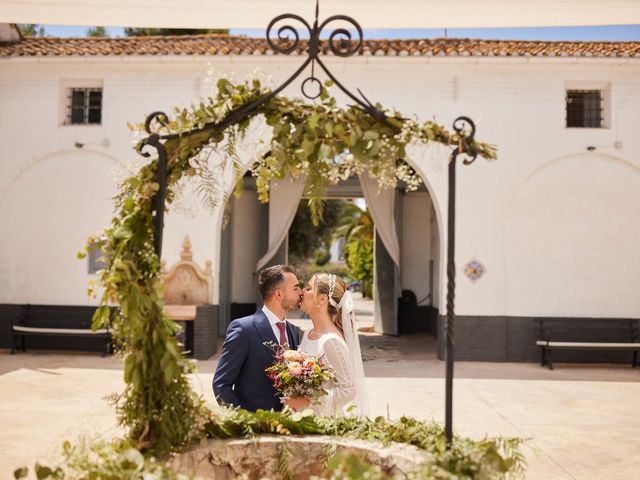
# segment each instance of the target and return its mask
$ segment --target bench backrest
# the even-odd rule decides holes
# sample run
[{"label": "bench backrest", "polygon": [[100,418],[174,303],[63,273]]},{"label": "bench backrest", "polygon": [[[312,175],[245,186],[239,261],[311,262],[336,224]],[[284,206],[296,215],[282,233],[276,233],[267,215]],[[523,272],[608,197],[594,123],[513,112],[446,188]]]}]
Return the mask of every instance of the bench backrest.
[{"label": "bench backrest", "polygon": [[92,317],[97,307],[79,306],[37,305],[25,305],[16,323],[23,326],[55,328],[82,328],[91,329]]},{"label": "bench backrest", "polygon": [[536,318],[539,340],[590,342],[635,342],[640,341],[640,320],[636,319],[568,318]]}]

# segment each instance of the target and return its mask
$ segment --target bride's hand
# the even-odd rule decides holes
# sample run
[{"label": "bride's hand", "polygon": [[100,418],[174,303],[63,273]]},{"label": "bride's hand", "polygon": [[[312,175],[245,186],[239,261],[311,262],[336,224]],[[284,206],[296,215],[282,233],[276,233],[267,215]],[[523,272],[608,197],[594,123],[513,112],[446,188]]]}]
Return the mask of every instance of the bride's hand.
[{"label": "bride's hand", "polygon": [[295,411],[300,411],[306,409],[310,404],[310,399],[303,397],[298,397],[292,398],[287,396],[284,400],[285,404]]}]

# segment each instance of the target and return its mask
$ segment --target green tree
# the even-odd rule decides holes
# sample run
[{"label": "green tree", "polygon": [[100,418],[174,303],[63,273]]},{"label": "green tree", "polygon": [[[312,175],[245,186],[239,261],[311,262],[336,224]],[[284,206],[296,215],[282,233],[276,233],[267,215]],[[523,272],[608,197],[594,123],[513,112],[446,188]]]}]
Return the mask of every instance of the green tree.
[{"label": "green tree", "polygon": [[[317,226],[313,224],[309,204],[305,201],[301,202],[299,206],[289,231],[289,263],[295,266],[301,266],[306,263],[311,259],[315,259],[318,251],[321,250],[327,251],[329,250],[344,202],[335,200],[330,200],[326,202],[323,220]],[[322,255],[317,256],[322,260]]]},{"label": "green tree", "polygon": [[46,35],[44,27],[42,25],[34,24],[18,24],[18,28],[23,37],[42,36]]},{"label": "green tree", "polygon": [[228,34],[230,30],[226,29],[188,29],[166,28],[141,28],[125,27],[124,31],[126,36],[158,36],[181,35],[210,34]]},{"label": "green tree", "polygon": [[361,241],[353,240],[346,245],[347,249],[347,264],[349,268],[350,275],[354,278],[362,281],[362,288],[363,296],[371,298],[372,296],[374,257],[374,243],[372,239]]},{"label": "green tree", "polygon": [[374,222],[368,210],[362,210],[355,205],[351,205],[349,209],[345,209],[341,218],[340,226],[335,233],[336,238],[345,237],[345,243],[343,250],[350,274],[354,278],[362,282],[363,292],[365,296],[372,297],[374,258],[373,243],[374,237]]},{"label": "green tree", "polygon": [[109,36],[107,33],[106,28],[103,26],[96,26],[88,29],[87,34],[88,37],[104,37]]}]

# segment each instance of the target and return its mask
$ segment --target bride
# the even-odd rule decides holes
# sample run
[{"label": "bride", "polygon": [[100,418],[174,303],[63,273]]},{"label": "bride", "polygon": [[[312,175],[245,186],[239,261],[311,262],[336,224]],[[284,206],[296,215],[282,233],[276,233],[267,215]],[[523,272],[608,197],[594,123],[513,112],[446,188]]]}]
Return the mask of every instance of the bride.
[{"label": "bride", "polygon": [[298,349],[317,356],[324,355],[327,362],[335,371],[335,379],[325,386],[329,395],[322,396],[316,404],[311,404],[308,398],[288,398],[283,401],[294,410],[310,409],[317,415],[343,415],[352,414],[367,416],[369,412],[363,365],[355,318],[354,305],[351,292],[347,290],[345,282],[334,274],[321,273],[313,275],[304,289],[300,309],[312,319],[313,327],[310,331],[305,331]]}]

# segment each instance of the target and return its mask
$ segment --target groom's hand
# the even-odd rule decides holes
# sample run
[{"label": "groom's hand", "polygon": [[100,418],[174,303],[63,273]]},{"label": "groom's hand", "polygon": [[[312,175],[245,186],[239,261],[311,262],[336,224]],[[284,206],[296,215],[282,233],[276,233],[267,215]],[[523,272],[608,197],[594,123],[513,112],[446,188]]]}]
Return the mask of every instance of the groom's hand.
[{"label": "groom's hand", "polygon": [[283,401],[284,405],[285,404],[295,411],[302,411],[310,406],[310,400],[305,397],[297,397],[293,398],[289,397],[285,397]]}]

